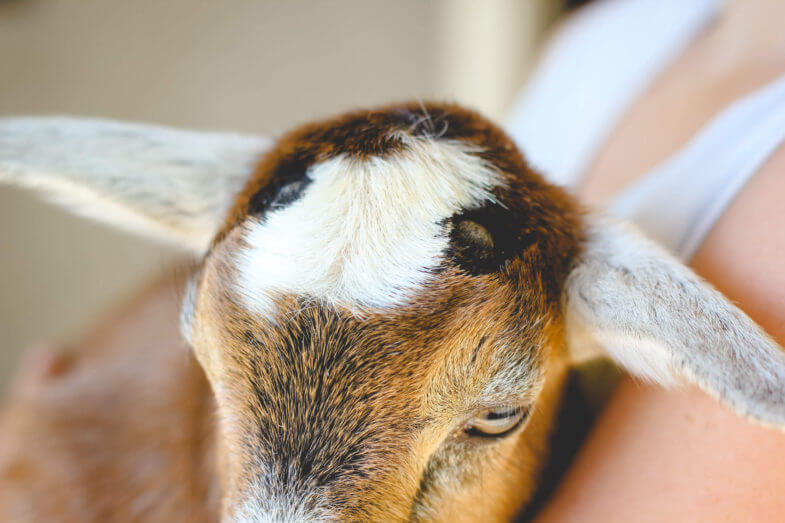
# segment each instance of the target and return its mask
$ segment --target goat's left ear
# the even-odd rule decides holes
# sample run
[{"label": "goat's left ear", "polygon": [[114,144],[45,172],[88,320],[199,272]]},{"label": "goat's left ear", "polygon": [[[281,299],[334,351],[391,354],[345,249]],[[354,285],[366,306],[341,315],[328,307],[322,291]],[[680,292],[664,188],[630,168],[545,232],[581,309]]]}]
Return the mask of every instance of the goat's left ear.
[{"label": "goat's left ear", "polygon": [[0,118],[0,181],[40,190],[78,213],[143,233],[166,238],[199,253],[205,250],[260,157],[270,147],[271,141],[261,137],[224,133],[195,132],[150,125],[134,124],[95,119],[77,119],[61,117]]},{"label": "goat's left ear", "polygon": [[785,353],[761,328],[717,291],[653,242],[645,238],[627,224],[604,217],[588,216],[584,252],[567,279],[564,298],[567,341],[572,351],[584,354],[594,348],[604,351],[633,374],[665,385],[681,381],[694,383],[743,415],[768,425],[785,426]]}]

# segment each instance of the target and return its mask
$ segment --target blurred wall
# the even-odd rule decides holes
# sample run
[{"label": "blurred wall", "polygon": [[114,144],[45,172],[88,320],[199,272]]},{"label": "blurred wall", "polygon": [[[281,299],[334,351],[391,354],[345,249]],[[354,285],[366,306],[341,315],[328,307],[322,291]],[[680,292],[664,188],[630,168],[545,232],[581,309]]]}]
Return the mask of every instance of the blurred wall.
[{"label": "blurred wall", "polygon": [[[300,122],[353,107],[412,98],[438,98],[463,102],[500,119],[521,83],[545,27],[557,11],[555,0],[399,0],[223,1],[189,0],[81,0],[73,3],[54,0],[0,0],[0,114],[69,114],[107,117],[205,129],[228,129],[257,133],[274,133]],[[166,248],[69,215],[17,190],[0,186],[0,389],[4,386],[21,350],[38,340],[71,340],[106,310],[153,275],[169,269],[177,254]]]}]

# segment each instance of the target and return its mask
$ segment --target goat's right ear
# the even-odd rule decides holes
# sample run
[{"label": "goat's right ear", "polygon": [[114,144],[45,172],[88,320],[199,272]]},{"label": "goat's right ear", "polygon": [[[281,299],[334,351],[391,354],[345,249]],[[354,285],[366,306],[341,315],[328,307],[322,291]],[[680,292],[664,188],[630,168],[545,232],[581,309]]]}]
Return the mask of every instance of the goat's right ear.
[{"label": "goat's right ear", "polygon": [[197,253],[205,251],[236,197],[252,173],[256,163],[272,143],[269,139],[238,134],[198,132],[96,119],[78,119],[61,117],[0,118],[0,182],[6,182],[39,190],[78,213],[140,232],[173,240]]},{"label": "goat's right ear", "polygon": [[707,283],[653,242],[640,235],[631,225],[603,217],[588,216],[584,252],[566,281],[564,301],[567,342],[573,353],[587,353],[594,349],[604,351],[633,374],[664,384],[680,381],[694,383],[742,414],[765,424],[785,427],[785,352],[747,316]]}]

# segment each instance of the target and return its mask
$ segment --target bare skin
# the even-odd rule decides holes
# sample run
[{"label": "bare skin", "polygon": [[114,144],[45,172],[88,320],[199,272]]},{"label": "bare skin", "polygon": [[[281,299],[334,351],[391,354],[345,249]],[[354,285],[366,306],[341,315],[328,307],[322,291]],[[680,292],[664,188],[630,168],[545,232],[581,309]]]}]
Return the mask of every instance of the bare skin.
[{"label": "bare skin", "polygon": [[[540,521],[772,521],[780,519],[785,506],[785,434],[749,423],[701,392],[693,389],[666,390],[624,378]],[[777,22],[785,17],[785,3],[768,0],[730,0],[718,21],[699,36],[669,69],[664,72],[624,118],[589,170],[580,194],[589,204],[602,205],[636,178],[678,150],[714,116],[733,101],[785,73],[785,36]],[[707,237],[689,265],[743,309],[781,343],[785,346],[785,270],[781,261],[785,255],[785,203],[785,147],[781,146],[744,188]]]}]

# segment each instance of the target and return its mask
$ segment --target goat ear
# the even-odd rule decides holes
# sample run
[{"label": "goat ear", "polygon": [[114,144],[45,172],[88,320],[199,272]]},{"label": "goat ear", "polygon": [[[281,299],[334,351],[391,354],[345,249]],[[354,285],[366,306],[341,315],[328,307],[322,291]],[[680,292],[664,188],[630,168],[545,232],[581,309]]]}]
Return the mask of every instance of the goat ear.
[{"label": "goat ear", "polygon": [[205,250],[237,194],[241,190],[259,158],[269,147],[270,141],[264,138],[226,133],[209,133],[171,129],[159,126],[125,123],[94,119],[77,119],[61,117],[0,118],[0,181],[40,190],[78,213],[143,233],[169,239],[199,253]]},{"label": "goat ear", "polygon": [[628,225],[605,217],[588,216],[584,251],[580,260],[567,279],[564,301],[567,342],[573,351],[585,353],[593,348],[604,351],[633,374],[664,384],[684,381],[696,384],[743,415],[768,425],[785,426],[785,353],[761,328],[717,291],[653,242],[645,238]]}]

